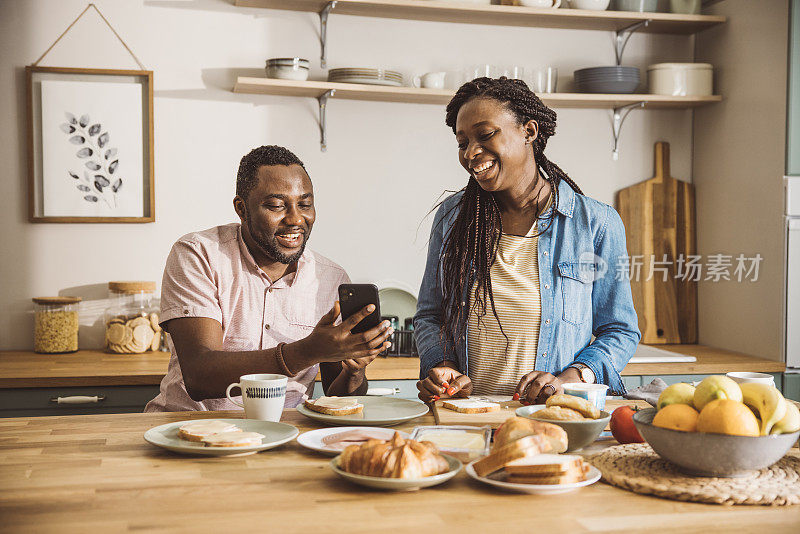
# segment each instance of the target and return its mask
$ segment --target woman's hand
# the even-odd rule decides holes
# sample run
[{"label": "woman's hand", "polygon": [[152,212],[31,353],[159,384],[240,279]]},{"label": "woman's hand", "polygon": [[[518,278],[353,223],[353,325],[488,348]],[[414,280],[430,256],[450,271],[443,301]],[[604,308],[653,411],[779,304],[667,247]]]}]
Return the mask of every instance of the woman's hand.
[{"label": "woman's hand", "polygon": [[468,376],[460,372],[456,369],[450,366],[449,362],[445,362],[431,369],[426,379],[417,382],[417,387],[419,391],[418,398],[424,402],[429,403],[443,398],[458,397],[467,397],[471,394],[473,387],[472,383]]},{"label": "woman's hand", "polygon": [[549,397],[556,394],[563,393],[563,383],[580,382],[580,374],[576,369],[569,367],[557,376],[541,371],[534,371],[523,376],[518,385],[512,400],[519,400],[523,405],[536,404],[544,404]]},{"label": "woman's hand", "polygon": [[527,374],[522,377],[512,398],[520,401],[523,405],[536,404],[543,404],[551,396],[558,393],[563,393],[563,389],[561,380],[552,374],[541,371],[534,371]]}]

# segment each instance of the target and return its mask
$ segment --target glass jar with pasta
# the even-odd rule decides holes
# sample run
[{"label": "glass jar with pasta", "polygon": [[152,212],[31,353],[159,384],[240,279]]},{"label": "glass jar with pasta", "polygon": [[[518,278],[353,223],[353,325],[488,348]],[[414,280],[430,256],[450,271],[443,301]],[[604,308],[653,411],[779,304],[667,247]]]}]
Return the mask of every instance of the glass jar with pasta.
[{"label": "glass jar with pasta", "polygon": [[32,299],[34,303],[34,351],[38,353],[66,353],[78,351],[78,335],[79,325],[77,305],[81,301],[81,297],[37,297]]},{"label": "glass jar with pasta", "polygon": [[162,330],[159,323],[159,311],[155,296],[156,282],[144,281],[113,281],[108,283],[108,296],[111,306],[105,310],[105,346],[109,352],[132,354],[160,350],[162,341]]}]

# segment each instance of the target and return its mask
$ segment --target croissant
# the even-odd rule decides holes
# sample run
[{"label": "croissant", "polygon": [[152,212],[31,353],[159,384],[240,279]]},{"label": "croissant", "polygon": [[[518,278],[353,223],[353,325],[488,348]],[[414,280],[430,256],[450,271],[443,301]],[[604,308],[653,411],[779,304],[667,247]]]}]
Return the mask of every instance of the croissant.
[{"label": "croissant", "polygon": [[375,477],[412,479],[430,476],[446,472],[449,468],[448,462],[438,451],[437,447],[431,442],[419,442],[412,440],[405,440],[396,432],[390,441],[371,439],[361,444],[351,445],[344,449],[339,458],[338,465],[342,470],[350,473]]}]

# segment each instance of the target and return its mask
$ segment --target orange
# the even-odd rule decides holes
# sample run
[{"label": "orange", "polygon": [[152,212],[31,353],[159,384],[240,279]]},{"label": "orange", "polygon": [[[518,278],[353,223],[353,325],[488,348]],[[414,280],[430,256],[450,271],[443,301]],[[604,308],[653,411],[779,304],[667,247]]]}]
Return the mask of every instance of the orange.
[{"label": "orange", "polygon": [[652,424],[659,427],[688,432],[693,432],[697,430],[698,412],[690,406],[685,404],[672,404],[666,406],[658,411],[653,420]]},{"label": "orange", "polygon": [[759,423],[752,411],[743,402],[727,399],[719,399],[710,402],[701,410],[697,423],[697,431],[702,432],[745,436],[759,436]]}]

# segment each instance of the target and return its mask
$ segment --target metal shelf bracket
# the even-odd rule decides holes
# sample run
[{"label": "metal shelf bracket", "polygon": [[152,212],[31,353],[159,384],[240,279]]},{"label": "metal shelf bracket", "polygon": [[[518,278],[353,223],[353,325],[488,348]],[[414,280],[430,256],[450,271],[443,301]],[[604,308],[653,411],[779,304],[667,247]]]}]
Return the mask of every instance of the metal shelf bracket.
[{"label": "metal shelf bracket", "polygon": [[328,99],[333,96],[336,90],[334,89],[330,89],[317,98],[319,109],[320,141],[320,150],[325,153],[327,149],[326,124],[326,110]]},{"label": "metal shelf bracket", "polygon": [[651,20],[647,20],[641,21],[625,28],[616,31],[615,46],[616,64],[620,65],[622,60],[622,56],[629,39],[634,32],[643,27],[646,27],[650,24]]},{"label": "metal shelf bracket", "polygon": [[638,102],[620,107],[613,108],[613,122],[612,126],[614,142],[614,146],[612,154],[613,161],[617,161],[619,157],[618,144],[622,126],[629,113],[635,109],[641,108],[645,107],[646,102]]},{"label": "metal shelf bracket", "polygon": [[336,5],[338,1],[335,0],[328,2],[319,14],[320,22],[320,32],[321,54],[321,68],[327,68],[327,62],[326,58],[327,54],[327,26],[328,18],[330,13]]}]

